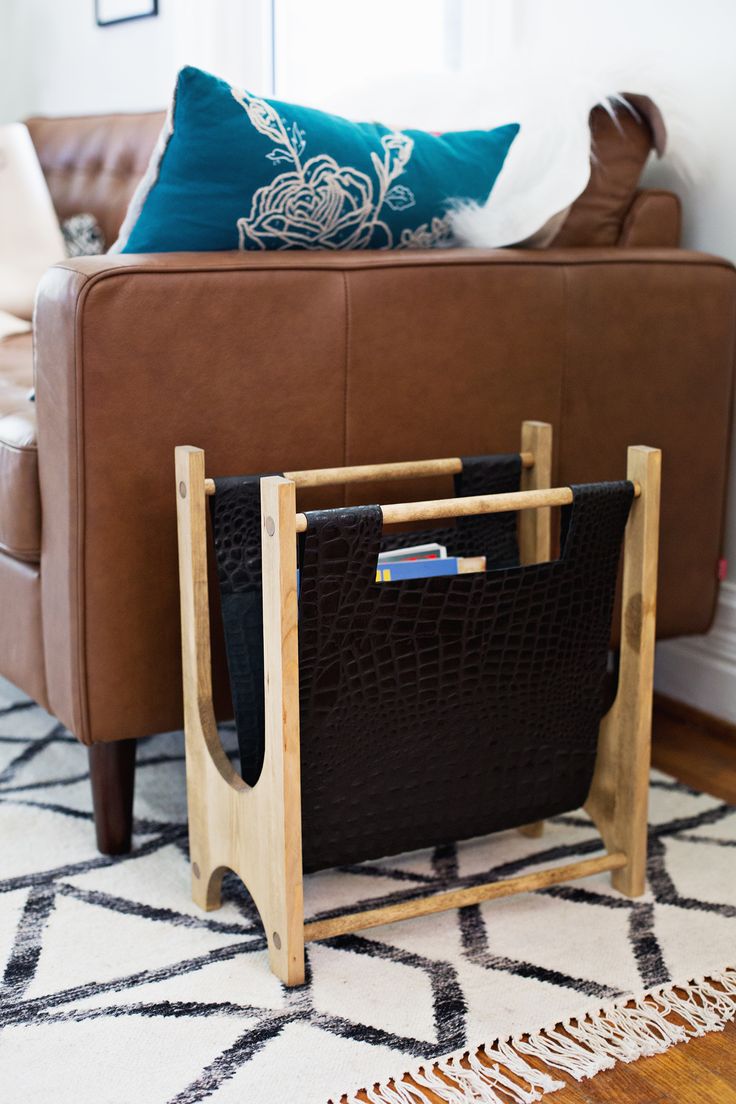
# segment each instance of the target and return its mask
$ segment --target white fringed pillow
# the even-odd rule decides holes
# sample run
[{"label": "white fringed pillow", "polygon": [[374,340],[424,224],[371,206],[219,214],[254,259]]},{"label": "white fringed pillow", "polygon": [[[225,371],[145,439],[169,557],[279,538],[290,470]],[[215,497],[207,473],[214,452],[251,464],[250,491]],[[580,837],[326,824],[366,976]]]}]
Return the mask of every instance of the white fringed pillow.
[{"label": "white fringed pillow", "polygon": [[24,124],[0,125],[0,310],[26,320],[31,319],[37,285],[46,269],[66,256],[66,250],[54,207],[30,135]]}]

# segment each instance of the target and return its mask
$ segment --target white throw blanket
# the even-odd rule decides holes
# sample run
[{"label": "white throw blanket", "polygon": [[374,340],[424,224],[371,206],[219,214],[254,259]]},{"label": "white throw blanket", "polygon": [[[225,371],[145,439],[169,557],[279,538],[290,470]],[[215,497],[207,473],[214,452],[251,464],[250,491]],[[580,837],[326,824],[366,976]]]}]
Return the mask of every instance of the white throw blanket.
[{"label": "white throw blanket", "polygon": [[381,118],[403,128],[418,128],[434,131],[490,128],[510,122],[520,122],[521,128],[486,204],[462,204],[452,217],[453,228],[461,245],[495,248],[525,242],[543,228],[554,216],[566,211],[587,185],[590,174],[591,145],[588,114],[599,103],[611,109],[623,106],[619,93],[623,87],[653,95],[661,108],[660,95],[639,75],[638,81],[631,72],[598,76],[576,73],[561,74],[527,62],[522,68],[509,67],[490,76],[438,74],[390,80],[336,92],[317,106],[356,118]]}]

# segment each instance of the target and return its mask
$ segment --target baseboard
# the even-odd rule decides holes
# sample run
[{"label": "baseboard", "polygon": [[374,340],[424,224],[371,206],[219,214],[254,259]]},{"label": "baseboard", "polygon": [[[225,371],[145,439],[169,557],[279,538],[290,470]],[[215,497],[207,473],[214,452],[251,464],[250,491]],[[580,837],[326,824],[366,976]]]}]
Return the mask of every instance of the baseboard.
[{"label": "baseboard", "polygon": [[707,635],[682,638],[658,644],[655,676],[655,690],[668,698],[689,705],[706,716],[736,724],[736,583],[724,582],[721,587],[714,626]]},{"label": "baseboard", "polygon": [[707,732],[709,736],[726,743],[736,748],[736,723],[714,716],[686,703],[655,692],[654,697],[654,710],[655,718],[665,718],[687,727],[693,734]]}]

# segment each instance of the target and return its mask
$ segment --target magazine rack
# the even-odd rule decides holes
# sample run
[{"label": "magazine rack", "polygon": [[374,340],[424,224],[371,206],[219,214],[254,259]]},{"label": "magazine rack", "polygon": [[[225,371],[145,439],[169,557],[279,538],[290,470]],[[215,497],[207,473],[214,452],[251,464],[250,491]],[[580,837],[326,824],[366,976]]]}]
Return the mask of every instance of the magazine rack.
[{"label": "magazine rack", "polygon": [[[216,488],[206,476],[204,451],[186,445],[176,449],[176,462],[188,803],[193,899],[206,910],[219,907],[222,875],[228,867],[237,873],[250,891],[265,927],[271,970],[289,986],[304,981],[304,941],[325,939],[374,926],[540,888],[610,870],[615,888],[632,897],[644,891],[658,537],[660,452],[638,445],[628,448],[627,484],[550,488],[551,426],[527,421],[522,430],[522,491],[356,509],[378,513],[384,524],[519,511],[520,557],[542,581],[556,571],[565,558],[550,562],[550,508],[571,507],[567,543],[595,530],[575,521],[578,501],[621,497],[625,485],[631,506],[625,530],[619,679],[616,700],[600,724],[585,806],[602,838],[606,854],[482,885],[471,885],[386,906],[303,923],[302,811],[297,576],[297,536],[330,519],[296,512],[296,488],[372,481],[460,471],[460,459],[328,469],[265,477],[260,480],[265,718],[265,757],[257,784],[247,786],[224,752],[216,727],[212,698],[205,500]],[[477,576],[479,588],[503,572],[490,571]],[[535,834],[541,827],[537,823],[525,829]],[[508,577],[519,578],[518,566]]]}]

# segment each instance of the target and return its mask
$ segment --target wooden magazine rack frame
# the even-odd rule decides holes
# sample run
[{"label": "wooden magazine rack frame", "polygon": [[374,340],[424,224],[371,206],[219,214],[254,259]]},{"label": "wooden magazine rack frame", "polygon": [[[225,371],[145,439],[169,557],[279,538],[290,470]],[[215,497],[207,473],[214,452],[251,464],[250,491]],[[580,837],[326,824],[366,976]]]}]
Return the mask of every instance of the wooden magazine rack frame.
[{"label": "wooden magazine rack frame", "polygon": [[[390,922],[516,894],[610,870],[614,887],[632,897],[644,891],[645,875],[659,517],[660,451],[640,445],[628,448],[627,476],[636,487],[625,535],[619,680],[616,700],[602,721],[594,776],[586,808],[601,835],[607,854],[558,867],[305,924],[303,913],[296,562],[296,534],[307,529],[307,518],[296,509],[296,488],[460,472],[459,458],[293,472],[261,479],[265,710],[265,753],[262,773],[254,788],[244,783],[222,748],[213,710],[207,570],[206,501],[215,484],[206,478],[203,450],[185,445],[176,449],[176,465],[188,804],[193,900],[205,910],[219,908],[222,875],[228,868],[236,872],[251,893],[265,928],[271,969],[288,986],[304,981],[304,944]],[[522,564],[551,559],[550,508],[571,503],[571,488],[551,488],[552,429],[547,423],[525,422],[522,428],[522,487],[520,492],[382,506],[386,524],[505,511],[520,511],[520,548]],[[538,835],[543,826],[530,824],[523,832]]]}]

